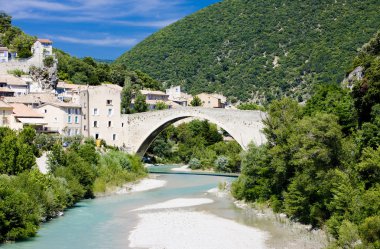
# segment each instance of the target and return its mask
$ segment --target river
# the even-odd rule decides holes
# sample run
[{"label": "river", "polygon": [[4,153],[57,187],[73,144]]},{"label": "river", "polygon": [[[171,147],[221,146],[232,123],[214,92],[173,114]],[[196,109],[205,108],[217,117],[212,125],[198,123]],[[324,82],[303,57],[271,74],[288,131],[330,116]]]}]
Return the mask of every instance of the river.
[{"label": "river", "polygon": [[159,175],[156,179],[166,181],[166,186],[146,191],[115,195],[82,201],[73,208],[66,211],[64,215],[42,225],[36,237],[20,242],[2,245],[0,249],[85,249],[158,248],[258,248],[319,248],[320,246],[309,238],[299,238],[306,236],[293,229],[285,228],[271,219],[264,218],[244,209],[236,207],[232,199],[215,191],[219,183],[232,181],[233,178],[218,176],[182,175]]}]

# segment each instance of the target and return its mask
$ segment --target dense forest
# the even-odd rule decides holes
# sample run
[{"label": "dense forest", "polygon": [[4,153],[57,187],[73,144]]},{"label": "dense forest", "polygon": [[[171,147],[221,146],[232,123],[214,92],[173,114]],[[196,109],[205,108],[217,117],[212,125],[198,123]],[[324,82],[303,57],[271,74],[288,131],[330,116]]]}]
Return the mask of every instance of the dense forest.
[{"label": "dense forest", "polygon": [[185,18],[155,33],[118,58],[115,63],[124,66],[130,70],[141,70],[167,85],[181,84],[186,91],[192,94],[205,91],[212,92],[221,92],[230,97],[236,97],[241,100],[251,99],[263,103],[270,102],[283,96],[288,96],[301,101],[308,98],[313,85],[327,82],[333,84],[339,83],[344,77],[350,61],[355,57],[358,49],[374,35],[380,25],[380,6],[377,0],[354,1],[328,0],[319,1],[261,0],[256,1],[242,0],[224,0]]},{"label": "dense forest", "polygon": [[[42,134],[37,134],[33,128],[27,127],[18,133],[6,127],[0,127],[0,242],[24,239],[35,235],[41,223],[57,216],[61,212],[70,207],[83,198],[92,198],[97,194],[109,191],[129,181],[133,181],[147,175],[139,157],[129,155],[111,148],[104,150],[95,149],[95,140],[85,140],[81,137],[66,138],[66,144],[70,145],[64,149],[60,142],[63,138]],[[50,151],[48,155],[48,165],[50,170],[48,174],[42,174],[36,166],[36,157],[46,150]]]},{"label": "dense forest", "polygon": [[276,212],[285,212],[290,218],[303,223],[310,224],[314,227],[325,228],[335,238],[328,248],[380,248],[380,32],[371,41],[362,48],[359,54],[354,60],[352,67],[362,66],[365,78],[355,81],[352,91],[332,85],[320,86],[315,95],[303,106],[288,98],[274,101],[269,107],[264,132],[268,140],[267,144],[260,147],[253,146],[243,155],[241,175],[232,187],[232,193],[236,198],[251,201],[268,203]]}]

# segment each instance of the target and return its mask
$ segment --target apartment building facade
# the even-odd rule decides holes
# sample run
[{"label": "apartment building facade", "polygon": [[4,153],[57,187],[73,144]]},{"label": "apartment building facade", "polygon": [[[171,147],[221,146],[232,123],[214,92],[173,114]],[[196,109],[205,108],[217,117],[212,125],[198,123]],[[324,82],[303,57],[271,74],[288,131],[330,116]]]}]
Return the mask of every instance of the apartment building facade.
[{"label": "apartment building facade", "polygon": [[86,137],[91,137],[104,140],[108,145],[117,146],[122,146],[123,142],[119,136],[120,136],[123,126],[120,121],[121,95],[122,88],[120,86],[108,84],[104,84],[99,86],[89,86],[80,92],[80,105],[82,109],[82,134]]},{"label": "apartment building facade", "polygon": [[45,103],[35,109],[44,116],[46,123],[43,130],[44,132],[53,133],[58,133],[62,135],[67,136],[81,135],[82,131],[82,119],[81,106],[77,104],[73,103],[57,102],[52,103]]}]

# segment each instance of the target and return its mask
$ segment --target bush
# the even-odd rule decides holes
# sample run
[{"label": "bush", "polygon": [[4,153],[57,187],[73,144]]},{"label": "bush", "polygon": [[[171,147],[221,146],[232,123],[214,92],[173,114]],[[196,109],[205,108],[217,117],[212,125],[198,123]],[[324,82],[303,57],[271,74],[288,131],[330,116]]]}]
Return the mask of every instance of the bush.
[{"label": "bush", "polygon": [[227,157],[223,156],[219,156],[215,161],[214,163],[216,171],[225,172],[231,172],[231,169],[229,167],[229,161]]},{"label": "bush", "polygon": [[201,168],[201,164],[200,160],[196,158],[192,158],[189,162],[189,167],[194,170],[196,169],[200,169]]}]

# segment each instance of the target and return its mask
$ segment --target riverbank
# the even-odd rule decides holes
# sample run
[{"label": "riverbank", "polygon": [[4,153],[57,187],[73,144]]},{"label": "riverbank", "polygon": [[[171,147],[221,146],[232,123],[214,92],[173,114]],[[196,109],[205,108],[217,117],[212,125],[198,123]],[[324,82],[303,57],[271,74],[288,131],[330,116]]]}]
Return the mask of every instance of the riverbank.
[{"label": "riverbank", "polygon": [[262,249],[266,248],[265,243],[269,236],[269,234],[258,229],[240,224],[234,221],[216,216],[207,212],[193,210],[192,207],[213,203],[213,200],[208,198],[179,198],[151,205],[144,206],[133,211],[138,212],[139,221],[134,230],[130,232],[129,239],[130,243],[129,246],[133,248],[158,248],[175,249],[179,248],[188,249],[196,248],[221,249],[228,249],[232,248],[247,249],[251,248]]},{"label": "riverbank", "polygon": [[159,180],[155,178],[158,176],[149,176],[147,177],[133,182],[129,182],[124,184],[120,187],[115,187],[107,190],[106,192],[102,193],[96,193],[96,197],[103,197],[118,194],[127,194],[135,192],[139,192],[146,191],[158,188],[165,186],[167,182],[163,180]]}]

